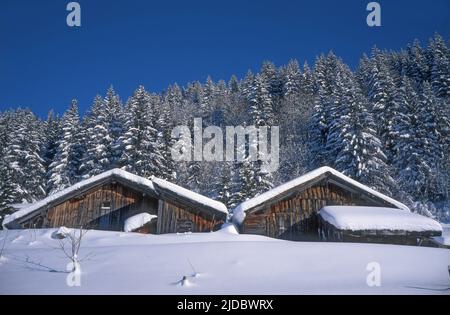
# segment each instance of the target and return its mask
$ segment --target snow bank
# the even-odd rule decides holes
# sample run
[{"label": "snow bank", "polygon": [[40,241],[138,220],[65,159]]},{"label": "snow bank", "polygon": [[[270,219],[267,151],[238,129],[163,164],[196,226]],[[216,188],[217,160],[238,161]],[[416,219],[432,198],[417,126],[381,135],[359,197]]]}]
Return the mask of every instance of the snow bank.
[{"label": "snow bank", "polygon": [[348,177],[334,169],[329,167],[321,167],[298,178],[281,185],[258,196],[242,203],[233,210],[233,220],[240,224],[244,221],[246,215],[245,212],[285,192],[326,173],[330,173],[354,186],[355,186],[381,199],[382,199],[396,207],[407,211],[411,211],[407,206],[403,204],[356,181]]},{"label": "snow bank", "polygon": [[147,186],[150,190],[155,190],[153,184],[150,180],[144,178],[130,173],[120,169],[114,169],[80,182],[68,188],[54,194],[42,200],[25,207],[18,211],[17,211],[10,215],[6,216],[3,222],[3,226],[7,225],[7,224],[45,206],[58,199],[62,198],[66,195],[76,191],[81,190],[85,187],[112,176],[116,176],[139,185]]},{"label": "snow bank", "polygon": [[67,228],[63,226],[64,227],[61,227],[56,231],[52,234],[52,238],[57,239],[63,239],[70,235],[72,232],[72,230]]},{"label": "snow bank", "polygon": [[236,226],[232,223],[224,223],[219,231],[224,233],[236,235],[239,235],[239,232]]},{"label": "snow bank", "polygon": [[[342,294],[448,294],[450,285],[448,270],[450,251],[446,249],[371,244],[327,243],[312,243],[290,242],[252,235],[233,235],[221,232],[203,233],[193,233],[189,235],[146,235],[92,230],[84,235],[79,257],[92,257],[81,261],[81,287],[68,287],[66,281],[68,274],[64,272],[52,272],[27,264],[27,259],[60,271],[65,271],[68,261],[58,248],[58,241],[50,237],[56,229],[31,231],[27,230],[9,231],[9,239],[21,238],[16,242],[8,241],[4,254],[5,258],[0,264],[0,295],[15,294],[64,294],[129,294],[212,295]],[[381,287],[368,287],[366,280],[370,272],[366,268],[370,262],[378,262],[382,268],[382,278]],[[35,233],[37,242],[30,247],[29,240]],[[8,232],[0,231],[0,243]]]},{"label": "snow bank", "polygon": [[433,239],[437,244],[445,246],[450,246],[450,224],[442,224],[443,230],[442,236],[438,237],[434,237]]},{"label": "snow bank", "polygon": [[444,246],[450,246],[450,236],[443,236],[441,237],[433,237],[433,240],[438,244]]},{"label": "snow bank", "polygon": [[157,217],[156,215],[152,215],[148,213],[142,213],[131,217],[126,220],[124,224],[124,232],[132,232],[142,227],[146,224],[150,222]]},{"label": "snow bank", "polygon": [[429,231],[442,232],[442,226],[435,220],[416,214],[402,210],[393,208],[367,207],[337,206],[326,206],[318,213],[324,220],[341,230],[349,230],[353,231],[368,230],[388,230],[399,231],[422,232]]},{"label": "snow bank", "polygon": [[177,185],[156,177],[152,177],[151,179],[155,184],[163,189],[169,190],[177,195],[196,202],[225,214],[228,214],[228,211],[226,207],[223,203],[219,202],[189,190]]}]

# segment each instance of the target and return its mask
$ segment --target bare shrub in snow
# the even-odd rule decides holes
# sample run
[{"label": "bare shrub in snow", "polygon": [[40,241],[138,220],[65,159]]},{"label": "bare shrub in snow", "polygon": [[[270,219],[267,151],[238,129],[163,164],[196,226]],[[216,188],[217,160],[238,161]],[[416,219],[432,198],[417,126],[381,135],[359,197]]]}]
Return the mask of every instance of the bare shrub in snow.
[{"label": "bare shrub in snow", "polygon": [[83,239],[83,238],[88,231],[83,229],[81,226],[79,229],[69,229],[62,227],[56,232],[59,237],[58,241],[59,243],[59,247],[65,255],[71,262],[73,267],[73,273],[78,270],[80,261],[79,257],[79,253]]},{"label": "bare shrub in snow", "polygon": [[8,230],[6,230],[4,234],[5,234],[4,238],[3,238],[0,250],[0,261],[5,258],[4,257],[3,254],[4,254],[6,247],[7,240],[8,236]]}]

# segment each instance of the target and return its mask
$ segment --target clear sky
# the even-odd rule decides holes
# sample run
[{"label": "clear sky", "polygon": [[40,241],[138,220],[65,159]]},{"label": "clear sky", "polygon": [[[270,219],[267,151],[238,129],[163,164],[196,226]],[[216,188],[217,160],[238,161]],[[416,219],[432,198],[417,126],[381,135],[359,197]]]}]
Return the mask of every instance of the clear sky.
[{"label": "clear sky", "polygon": [[450,0],[380,0],[382,11],[382,27],[370,29],[366,23],[368,0],[225,0],[181,0],[163,1],[141,0],[80,0],[82,27],[70,28],[66,23],[68,0],[1,0],[0,5],[0,110],[22,106],[30,108],[43,118],[51,108],[61,114],[68,106],[71,99],[78,98],[81,110],[86,110],[97,93],[103,93],[112,84],[125,101],[141,83],[150,91],[161,91],[174,82],[182,85],[195,80],[204,81],[209,74],[214,80],[227,79],[233,74],[243,77],[248,69],[258,70],[263,60],[270,60],[279,65],[285,64],[292,58],[313,63],[316,55],[331,50],[355,67],[362,52],[368,52],[375,43],[379,48],[398,49],[417,38],[424,43],[438,31],[447,41],[450,37]]}]

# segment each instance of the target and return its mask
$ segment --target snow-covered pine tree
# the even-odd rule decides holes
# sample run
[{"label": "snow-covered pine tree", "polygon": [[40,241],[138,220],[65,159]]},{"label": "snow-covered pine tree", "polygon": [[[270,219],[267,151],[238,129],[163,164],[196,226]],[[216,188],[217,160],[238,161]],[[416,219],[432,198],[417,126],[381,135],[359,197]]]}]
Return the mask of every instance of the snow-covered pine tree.
[{"label": "snow-covered pine tree", "polygon": [[111,86],[103,100],[99,95],[95,99],[92,108],[90,112],[83,123],[85,137],[85,145],[86,149],[80,171],[82,172],[83,178],[89,178],[114,168],[118,166],[118,161],[120,157],[120,143],[119,139],[122,132],[122,110],[120,100]]},{"label": "snow-covered pine tree", "polygon": [[415,82],[415,84],[419,84],[424,81],[429,81],[430,77],[430,68],[428,64],[427,57],[425,52],[421,46],[419,41],[415,40],[412,46],[408,46],[406,50],[406,64],[404,65],[405,71],[404,71],[407,76]]},{"label": "snow-covered pine tree", "polygon": [[106,111],[106,115],[108,124],[107,125],[111,139],[109,145],[110,143],[110,152],[109,154],[110,158],[109,165],[105,166],[105,169],[110,169],[116,167],[120,158],[122,149],[121,146],[120,137],[123,133],[123,108],[122,103],[119,96],[115,91],[111,85],[107,92],[106,96],[104,100]]},{"label": "snow-covered pine tree", "polygon": [[215,107],[216,87],[211,77],[209,75],[202,89],[202,96],[200,106],[201,113],[204,124],[208,126],[212,124],[212,113]]},{"label": "snow-covered pine tree", "polygon": [[[360,59],[359,61],[359,65],[355,73],[355,76],[363,93],[363,94],[367,96],[369,94],[371,69],[371,61],[368,56],[364,53]],[[399,72],[401,71],[400,69]]]},{"label": "snow-covered pine tree", "polygon": [[395,96],[396,88],[394,80],[389,68],[387,57],[387,55],[376,48],[374,48],[372,54],[369,83],[367,83],[369,100],[372,105],[372,110],[378,129],[378,133],[383,144],[388,158],[390,159],[394,153],[394,146],[397,140],[395,130],[393,130],[393,122],[395,118],[399,114],[393,101]]},{"label": "snow-covered pine tree", "polygon": [[230,79],[227,85],[228,95],[226,101],[224,111],[224,120],[226,125],[233,126],[241,125],[246,119],[246,105],[242,97],[240,82],[234,74]]},{"label": "snow-covered pine tree", "polygon": [[439,145],[442,151],[442,158],[439,164],[438,169],[438,183],[437,183],[439,190],[440,198],[445,203],[450,197],[450,128],[450,98],[436,98],[437,122],[438,137]]},{"label": "snow-covered pine tree", "polygon": [[428,47],[429,55],[429,59],[431,70],[431,75],[430,77],[433,89],[436,96],[446,98],[450,98],[450,50],[447,46],[444,40],[440,35],[436,34],[434,39],[430,41],[429,48]]},{"label": "snow-covered pine tree", "polygon": [[124,132],[120,139],[122,143],[123,150],[120,162],[121,167],[125,170],[134,174],[148,178],[152,175],[157,173],[158,166],[162,163],[157,146],[157,131],[154,126],[156,121],[151,102],[151,97],[142,85],[140,86],[129,100],[125,108],[125,112],[124,116],[125,120],[123,128]]},{"label": "snow-covered pine tree", "polygon": [[397,173],[396,177],[401,189],[409,193],[413,191],[408,186],[412,184],[409,180],[411,176],[408,172],[413,172],[417,163],[413,152],[416,148],[417,144],[416,132],[417,124],[417,114],[419,103],[417,92],[415,90],[411,81],[408,77],[404,76],[401,84],[395,96],[395,102],[399,107],[400,114],[393,120],[393,127],[396,133],[397,140],[395,144],[392,164]]},{"label": "snow-covered pine tree", "polygon": [[80,119],[78,109],[77,101],[73,100],[70,107],[63,116],[61,124],[62,132],[61,136],[58,142],[58,146],[53,163],[50,166],[48,188],[49,194],[53,194],[74,184],[81,179],[79,170],[83,153],[83,147],[81,142],[82,136],[80,128]]},{"label": "snow-covered pine tree", "polygon": [[45,169],[43,156],[44,146],[43,123],[29,110],[19,109],[14,112],[11,123],[11,127],[6,145],[3,151],[3,159],[6,164],[4,172],[10,178],[13,189],[12,195],[5,198],[12,200],[16,203],[37,201],[45,196]]},{"label": "snow-covered pine tree", "polygon": [[316,79],[315,85],[318,92],[315,97],[314,108],[309,124],[310,134],[309,146],[312,158],[310,168],[315,168],[326,165],[331,166],[334,164],[335,155],[330,150],[333,146],[329,144],[330,140],[329,137],[330,129],[340,115],[340,101],[343,91],[343,84],[341,81],[344,76],[348,76],[349,68],[331,52],[326,56],[320,56],[317,60],[314,75]]},{"label": "snow-covered pine tree", "polygon": [[314,95],[314,77],[312,72],[307,62],[305,62],[303,67],[302,78],[300,84],[300,94],[304,96],[310,96]]},{"label": "snow-covered pine tree", "polygon": [[219,179],[217,182],[217,188],[216,186],[217,194],[217,200],[223,203],[227,206],[227,209],[229,209],[234,205],[231,205],[232,199],[232,193],[233,186],[232,188],[233,176],[234,176],[233,171],[233,166],[232,162],[224,162],[220,164],[220,170]]},{"label": "snow-covered pine tree", "polygon": [[45,188],[46,194],[49,190],[48,183],[50,178],[49,177],[50,165],[54,162],[58,147],[58,142],[61,136],[61,119],[55,115],[53,111],[50,111],[44,124],[44,149],[44,153],[43,160],[44,158],[45,176]]},{"label": "snow-covered pine tree", "polygon": [[307,145],[309,140],[309,125],[314,103],[314,85],[313,76],[306,62],[300,83],[300,89],[298,93],[289,94],[281,100],[281,109],[279,114],[280,130],[280,168],[275,175],[274,183],[283,183],[306,172],[307,166],[310,162]]},{"label": "snow-covered pine tree", "polygon": [[[100,114],[104,105],[102,96],[98,95],[94,98],[93,104],[82,120],[79,136],[84,149],[82,158],[80,162],[80,167],[79,172],[84,179],[88,178],[99,173],[99,155],[97,151],[97,147],[104,136],[106,132],[98,134],[96,129],[98,121],[98,117]],[[103,150],[98,152],[100,153],[104,151]]]},{"label": "snow-covered pine tree", "polygon": [[[252,86],[250,90],[250,94],[248,99],[250,120],[248,125],[258,128],[265,126],[270,127],[275,126],[275,119],[272,105],[273,105],[271,96],[268,90],[268,87],[262,76],[259,73],[255,78]],[[258,148],[259,154],[257,161],[248,161],[253,168],[253,171],[255,175],[255,185],[257,193],[262,193],[273,187],[272,186],[273,174],[264,170],[262,160],[264,157],[261,156],[262,151],[258,147],[259,143],[250,143],[249,146],[254,146]]]},{"label": "snow-covered pine tree", "polygon": [[420,97],[420,102],[417,115],[418,123],[416,131],[416,138],[419,139],[420,148],[418,148],[417,153],[420,160],[419,175],[417,179],[419,189],[416,193],[431,200],[435,200],[440,191],[438,184],[439,166],[444,156],[443,148],[439,140],[438,121],[438,112],[437,107],[439,104],[437,99],[433,92],[431,84],[424,82],[422,86]]},{"label": "snow-covered pine tree", "polygon": [[238,201],[238,203],[248,200],[254,197],[260,193],[256,185],[255,179],[256,175],[253,163],[247,159],[237,164],[239,172],[238,174],[240,181],[240,190],[236,194],[236,198]]},{"label": "snow-covered pine tree", "polygon": [[220,80],[216,86],[216,91],[214,97],[214,103],[213,101],[214,106],[212,109],[210,121],[212,126],[217,126],[221,127],[225,126],[225,112],[228,106],[228,100],[229,92],[228,94],[227,86],[224,80]]},{"label": "snow-covered pine tree", "polygon": [[9,137],[9,135],[11,128],[12,113],[9,111],[5,111],[7,112],[0,112],[0,157],[4,156],[3,155],[3,151],[5,150]]},{"label": "snow-covered pine tree", "polygon": [[425,81],[419,95],[417,94],[410,81],[405,78],[397,96],[397,102],[401,105],[402,113],[395,121],[395,128],[398,134],[398,140],[396,144],[396,154],[393,162],[398,174],[397,177],[400,184],[400,188],[412,196],[418,201],[423,202],[436,197],[436,192],[440,191],[437,186],[438,178],[438,171],[437,167],[442,157],[442,147],[440,147],[436,123],[436,99],[432,93],[431,85]]},{"label": "snow-covered pine tree", "polygon": [[289,61],[288,65],[283,69],[283,94],[285,98],[289,98],[289,97],[297,95],[300,91],[301,87],[301,82],[302,76],[299,64],[297,60],[294,59]]},{"label": "snow-covered pine tree", "polygon": [[262,66],[260,72],[261,77],[269,93],[272,103],[271,109],[274,115],[276,123],[278,121],[278,117],[280,110],[280,105],[283,95],[283,80],[281,72],[277,68],[272,62],[264,61]]},{"label": "snow-covered pine tree", "polygon": [[13,118],[13,114],[10,110],[6,112],[0,113],[0,229],[2,229],[1,223],[5,216],[5,215],[10,214],[12,209],[10,207],[16,200],[16,196],[14,188],[14,184],[13,171],[10,166],[8,161],[5,159],[5,155],[8,143],[10,142],[10,138],[12,134],[12,130],[13,126],[12,122]]},{"label": "snow-covered pine tree", "polygon": [[155,96],[152,101],[155,112],[157,118],[155,124],[157,132],[156,150],[161,158],[155,176],[170,181],[175,182],[177,178],[174,162],[172,158],[171,151],[175,141],[171,136],[171,134],[173,127],[173,121],[171,120],[172,114],[171,108],[166,99],[162,99],[158,96]]},{"label": "snow-covered pine tree", "polygon": [[267,83],[262,76],[258,74],[255,78],[253,85],[248,98],[249,106],[250,117],[253,125],[258,128],[261,126],[275,126],[275,117],[273,109],[273,104],[271,96],[269,92]]},{"label": "snow-covered pine tree", "polygon": [[337,139],[334,143],[338,148],[332,151],[336,154],[335,168],[341,171],[346,175],[383,193],[391,195],[396,184],[390,174],[390,170],[386,163],[386,157],[383,151],[383,146],[376,133],[376,125],[372,115],[369,110],[369,106],[367,101],[360,90],[354,78],[350,77],[343,82],[344,86],[341,102],[341,116],[337,118],[329,137]]}]

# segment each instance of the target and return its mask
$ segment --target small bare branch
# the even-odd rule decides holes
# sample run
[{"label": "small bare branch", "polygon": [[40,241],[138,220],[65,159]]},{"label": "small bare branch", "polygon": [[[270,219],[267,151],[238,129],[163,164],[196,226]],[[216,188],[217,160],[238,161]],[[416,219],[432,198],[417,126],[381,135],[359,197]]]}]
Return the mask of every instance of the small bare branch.
[{"label": "small bare branch", "polygon": [[43,263],[39,262],[33,261],[27,254],[25,262],[30,265],[38,267],[46,270],[50,272],[61,273],[63,272],[55,269],[42,264]]},{"label": "small bare branch", "polygon": [[2,247],[0,249],[0,258],[3,257],[3,253],[5,252],[6,246],[8,235],[8,230],[5,230],[4,234],[5,234],[2,244]]}]

